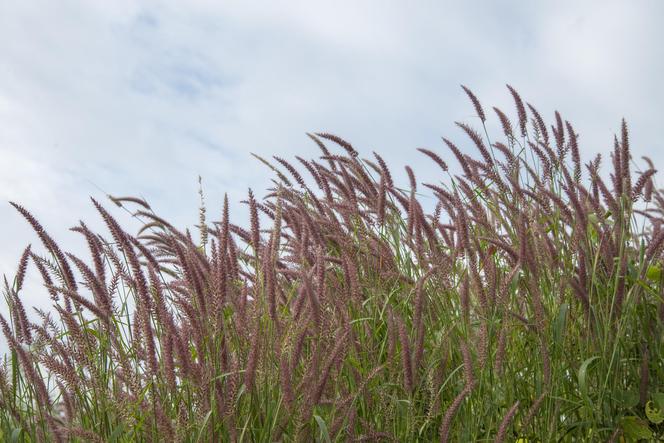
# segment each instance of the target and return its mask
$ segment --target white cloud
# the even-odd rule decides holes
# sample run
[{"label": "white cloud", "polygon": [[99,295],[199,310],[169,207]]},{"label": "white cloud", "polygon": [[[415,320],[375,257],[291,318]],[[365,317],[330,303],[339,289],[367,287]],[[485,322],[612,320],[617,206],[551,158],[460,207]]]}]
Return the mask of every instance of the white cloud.
[{"label": "white cloud", "polygon": [[[457,85],[462,82],[473,88],[488,109],[495,104],[514,114],[511,99],[503,84],[512,84],[547,117],[557,108],[576,125],[586,156],[609,145],[623,114],[631,124],[636,157],[646,154],[663,161],[659,132],[664,89],[660,82],[664,33],[657,22],[664,9],[659,1],[552,2],[400,2],[302,1],[84,2],[10,1],[0,3],[0,199],[24,202],[57,238],[78,252],[83,244],[66,230],[80,218],[97,220],[86,196],[104,197],[101,189],[112,194],[142,194],[158,211],[182,225],[196,222],[197,175],[204,176],[211,214],[217,214],[223,192],[229,192],[239,217],[246,212],[238,203],[249,185],[260,192],[269,183],[266,170],[248,155],[252,151],[267,156],[317,155],[304,131],[329,130],[353,142],[363,154],[381,151],[400,177],[407,161],[423,176],[434,173],[430,163],[413,153],[421,145],[441,150],[440,135],[462,140],[452,121],[472,119],[473,110]],[[11,274],[24,245],[37,240],[8,204],[0,202],[0,272]]]}]

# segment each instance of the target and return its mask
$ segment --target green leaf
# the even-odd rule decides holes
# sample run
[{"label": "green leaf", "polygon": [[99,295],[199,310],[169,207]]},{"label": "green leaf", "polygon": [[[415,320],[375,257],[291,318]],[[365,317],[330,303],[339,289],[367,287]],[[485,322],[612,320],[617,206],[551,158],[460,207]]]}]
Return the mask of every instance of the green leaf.
[{"label": "green leaf", "polygon": [[314,417],[317,423],[320,430],[320,435],[321,441],[323,441],[327,443],[331,443],[331,440],[329,434],[328,429],[325,422],[320,416],[316,415],[314,415]]},{"label": "green leaf", "polygon": [[86,327],[85,329],[84,327],[84,332],[92,335],[99,340],[100,340],[100,335],[98,331],[92,328],[88,327]]},{"label": "green leaf", "polygon": [[645,412],[647,417],[649,421],[655,424],[663,423],[664,419],[664,414],[663,410],[656,406],[653,401],[647,401],[645,408]]},{"label": "green leaf", "polygon": [[647,278],[654,281],[659,281],[661,278],[662,273],[662,269],[660,265],[650,265],[647,270],[646,275]]},{"label": "green leaf", "polygon": [[197,442],[201,441],[201,438],[205,429],[206,428],[209,421],[211,415],[213,411],[211,409],[206,415],[201,426],[200,426],[198,434],[196,441]]},{"label": "green leaf", "polygon": [[599,356],[595,356],[589,358],[584,361],[579,369],[578,374],[578,380],[581,392],[586,399],[588,395],[587,374],[589,367],[595,360],[599,359]]},{"label": "green leaf", "polygon": [[121,435],[124,430],[124,424],[120,423],[113,431],[109,438],[109,441],[114,442],[119,441]]},{"label": "green leaf", "polygon": [[565,327],[568,309],[569,309],[569,305],[567,303],[563,303],[560,307],[554,325],[554,342],[560,345]]},{"label": "green leaf", "polygon": [[10,441],[14,443],[18,442],[22,434],[23,430],[21,427],[14,429],[11,435],[11,439]]},{"label": "green leaf", "polygon": [[618,400],[625,409],[630,409],[634,407],[638,404],[639,400],[639,393],[633,389],[629,391],[623,391],[618,393],[617,398]]},{"label": "green leaf", "polygon": [[647,423],[643,420],[638,417],[634,416],[626,416],[621,419],[621,426],[624,432],[625,437],[631,440],[648,439],[652,438],[653,434]]},{"label": "green leaf", "polygon": [[660,410],[664,410],[664,393],[658,392],[653,394],[652,393],[652,397],[657,406]]}]

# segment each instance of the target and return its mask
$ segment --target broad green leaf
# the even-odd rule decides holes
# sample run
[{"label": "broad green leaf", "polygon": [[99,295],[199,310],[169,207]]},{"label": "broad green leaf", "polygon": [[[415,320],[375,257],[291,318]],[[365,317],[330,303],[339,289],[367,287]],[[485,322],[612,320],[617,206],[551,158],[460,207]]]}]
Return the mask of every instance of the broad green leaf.
[{"label": "broad green leaf", "polygon": [[649,421],[655,424],[663,423],[664,419],[664,411],[655,405],[653,401],[647,401],[645,408],[645,412],[647,417]]},{"label": "broad green leaf", "polygon": [[662,273],[662,269],[660,265],[650,265],[647,270],[646,275],[647,278],[654,281],[659,281],[661,278]]},{"label": "broad green leaf", "polygon": [[657,405],[660,410],[664,410],[664,393],[659,392],[652,394],[652,397],[654,401]]},{"label": "broad green leaf", "polygon": [[653,435],[651,430],[646,422],[638,417],[634,416],[626,416],[621,419],[621,426],[624,432],[625,437],[631,441],[635,441],[641,439],[651,439]]},{"label": "broad green leaf", "polygon": [[629,409],[634,407],[638,404],[639,400],[639,392],[632,390],[628,391],[623,391],[618,393],[617,398],[618,400],[625,409]]}]

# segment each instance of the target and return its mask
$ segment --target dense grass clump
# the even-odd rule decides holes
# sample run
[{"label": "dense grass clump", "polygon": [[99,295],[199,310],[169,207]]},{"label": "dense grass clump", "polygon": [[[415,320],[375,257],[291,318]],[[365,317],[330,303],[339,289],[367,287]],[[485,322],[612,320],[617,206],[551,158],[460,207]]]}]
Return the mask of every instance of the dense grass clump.
[{"label": "dense grass clump", "polygon": [[[547,126],[538,112],[509,87],[519,118],[514,122],[494,107],[504,134],[491,140],[465,123],[457,123],[469,141],[468,148],[443,139],[451,155],[419,149],[442,169],[440,182],[421,185],[408,165],[409,187],[400,189],[380,155],[364,160],[348,142],[327,133],[309,134],[323,155],[313,160],[260,159],[275,172],[274,188],[260,201],[248,192],[248,226],[232,224],[226,199],[218,222],[209,223],[202,205],[196,239],[156,215],[145,201],[134,198],[111,198],[119,207],[133,207],[143,226],[136,234],[127,233],[104,206],[93,200],[110,233],[92,233],[83,222],[72,230],[84,236],[91,256],[77,257],[62,250],[26,208],[13,204],[34,228],[45,249],[45,256],[26,248],[14,279],[5,281],[4,293],[11,313],[0,324],[11,351],[0,368],[0,439],[23,441],[506,441],[592,441],[653,439],[664,435],[664,314],[662,260],[664,241],[664,196],[654,187],[654,168],[647,158],[645,171],[634,174],[625,122],[610,154],[610,174],[600,171],[600,156],[583,165],[575,129],[556,112],[554,125]],[[28,264],[36,268],[54,305],[51,312],[38,312],[41,322],[30,322],[20,298]],[[433,192],[438,203],[428,212],[421,203],[420,191]],[[487,116],[473,93],[465,88],[483,127]],[[451,176],[446,161],[459,162],[462,174]]]}]

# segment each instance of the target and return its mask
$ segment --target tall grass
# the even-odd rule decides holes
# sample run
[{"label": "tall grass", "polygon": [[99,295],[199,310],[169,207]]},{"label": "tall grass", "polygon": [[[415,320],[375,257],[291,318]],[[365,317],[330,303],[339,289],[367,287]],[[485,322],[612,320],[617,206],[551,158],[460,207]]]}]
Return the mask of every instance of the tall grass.
[{"label": "tall grass", "polygon": [[[134,235],[124,230],[105,206],[92,200],[109,232],[93,233],[82,223],[73,229],[87,241],[90,257],[78,257],[61,249],[26,208],[12,203],[34,228],[45,249],[44,256],[26,248],[14,279],[5,280],[4,293],[11,315],[0,322],[10,350],[0,371],[0,438],[16,441],[494,441],[631,441],[664,436],[664,368],[662,276],[664,197],[654,186],[654,168],[647,158],[645,170],[634,174],[625,122],[608,157],[608,176],[600,170],[601,156],[583,165],[576,131],[557,112],[552,127],[510,87],[518,118],[512,122],[502,110],[494,108],[504,133],[490,140],[486,128],[457,123],[466,140],[463,145],[444,138],[449,154],[427,148],[418,150],[440,167],[440,182],[421,184],[408,166],[409,186],[400,189],[380,155],[364,160],[349,143],[329,133],[309,134],[323,154],[312,160],[260,159],[275,172],[274,186],[261,201],[249,190],[247,226],[232,224],[226,198],[218,222],[209,222],[202,204],[197,235],[181,231],[156,215],[145,201],[134,198],[111,198],[116,205],[132,209],[144,226]],[[20,299],[28,265],[40,274],[54,307],[31,322]],[[429,214],[420,201],[422,192],[433,192],[438,203]],[[478,99],[464,87],[483,126],[488,118]],[[446,164],[458,161],[462,174],[452,176]]]}]

